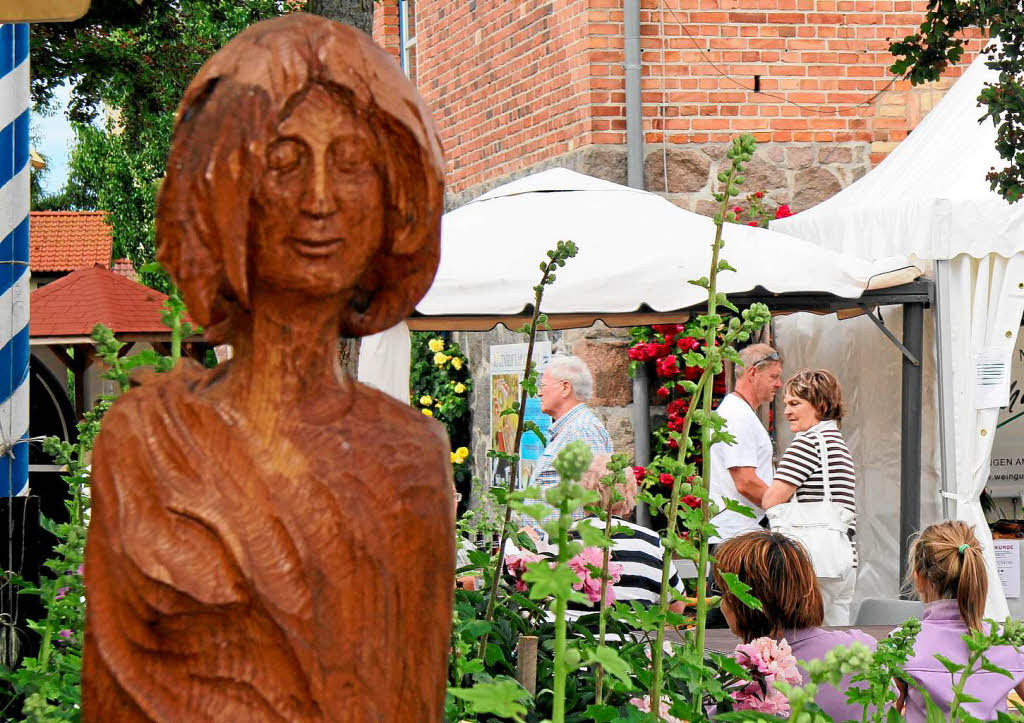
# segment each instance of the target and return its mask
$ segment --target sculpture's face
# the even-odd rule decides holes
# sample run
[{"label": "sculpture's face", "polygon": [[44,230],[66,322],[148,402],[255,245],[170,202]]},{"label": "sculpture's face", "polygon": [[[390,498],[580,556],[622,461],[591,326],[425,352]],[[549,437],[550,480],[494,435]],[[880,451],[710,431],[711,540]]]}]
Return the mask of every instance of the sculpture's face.
[{"label": "sculpture's face", "polygon": [[265,172],[254,194],[258,210],[254,217],[256,232],[251,270],[254,280],[282,289],[296,290],[315,295],[334,295],[353,287],[383,243],[385,224],[385,185],[375,160],[380,153],[368,123],[353,113],[342,100],[317,84],[279,125],[266,149]]}]

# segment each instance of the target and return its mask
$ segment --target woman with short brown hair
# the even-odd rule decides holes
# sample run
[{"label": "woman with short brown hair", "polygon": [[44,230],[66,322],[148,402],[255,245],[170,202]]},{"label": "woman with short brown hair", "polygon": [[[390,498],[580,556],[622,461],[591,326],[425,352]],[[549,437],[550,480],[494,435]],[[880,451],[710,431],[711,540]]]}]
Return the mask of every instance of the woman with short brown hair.
[{"label": "woman with short brown hair", "polygon": [[[799,542],[779,533],[757,530],[723,541],[716,549],[713,573],[722,593],[721,610],[732,631],[746,643],[764,636],[787,641],[798,661],[821,659],[833,648],[858,642],[874,650],[877,641],[859,630],[826,630],[821,628],[824,618],[823,600],[813,566],[806,551]],[[835,720],[860,719],[863,709],[847,703],[844,691],[851,686],[845,679],[839,689],[827,684],[820,684],[814,702]],[[761,610],[748,607],[730,592],[723,573],[731,573],[750,588],[750,593],[761,602]],[[809,681],[802,668],[805,683]]]},{"label": "woman with short brown hair", "polygon": [[[824,622],[829,625],[848,625],[856,581],[857,555],[855,540],[856,490],[856,475],[853,460],[839,427],[845,411],[840,384],[834,375],[823,369],[802,369],[788,380],[784,387],[784,414],[795,436],[780,460],[775,472],[773,482],[765,492],[762,505],[765,510],[792,501],[799,503],[831,503],[824,514],[835,513],[842,523],[849,525],[842,549],[830,553],[829,561],[835,560],[835,567],[843,569],[841,573],[819,570],[818,582],[824,602]],[[823,510],[809,507],[805,515],[821,514]]]}]

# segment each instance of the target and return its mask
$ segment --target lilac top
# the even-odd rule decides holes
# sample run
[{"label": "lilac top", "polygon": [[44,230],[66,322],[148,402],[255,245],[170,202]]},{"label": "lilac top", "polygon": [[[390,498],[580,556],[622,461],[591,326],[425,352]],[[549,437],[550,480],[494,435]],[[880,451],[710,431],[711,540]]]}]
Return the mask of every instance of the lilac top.
[{"label": "lilac top", "polygon": [[[827,630],[820,628],[808,628],[802,630],[786,631],[782,637],[790,644],[794,656],[800,661],[823,659],[830,650],[839,646],[848,646],[855,642],[861,643],[873,651],[877,645],[877,641],[871,636],[859,630]],[[848,676],[842,681],[841,688],[837,689],[826,683],[820,684],[814,702],[835,721],[860,720],[864,709],[860,706],[847,703],[845,691],[850,687]],[[806,673],[801,667],[801,673],[804,677],[804,683],[811,682]]]},{"label": "lilac top", "polygon": [[[958,663],[966,663],[970,655],[967,646],[961,637],[969,632],[960,615],[956,600],[939,600],[925,605],[921,631],[915,640],[914,652],[905,668],[906,672],[926,689],[932,699],[944,712],[948,712],[952,699],[952,676],[934,656],[937,652]],[[965,692],[981,702],[961,704],[965,711],[981,720],[995,720],[999,711],[1007,712],[1007,696],[1024,678],[1024,655],[1008,645],[990,648],[986,655],[987,660],[1013,673],[1013,680],[1000,674],[984,671],[976,672],[968,678]],[[904,718],[909,722],[926,720],[925,708],[922,696],[913,687],[909,687]]]}]

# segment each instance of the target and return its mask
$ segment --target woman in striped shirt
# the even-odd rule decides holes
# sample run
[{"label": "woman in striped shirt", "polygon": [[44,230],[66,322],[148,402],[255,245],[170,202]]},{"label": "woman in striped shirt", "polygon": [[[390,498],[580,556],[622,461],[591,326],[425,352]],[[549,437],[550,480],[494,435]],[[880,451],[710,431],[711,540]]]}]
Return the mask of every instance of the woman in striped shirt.
[{"label": "woman in striped shirt", "polygon": [[[647,606],[656,604],[660,598],[662,567],[666,552],[656,532],[627,520],[632,514],[635,506],[638,484],[631,468],[624,469],[626,481],[615,488],[621,498],[612,504],[612,547],[609,561],[622,566],[622,575],[614,585],[615,600],[625,602],[636,600]],[[600,454],[595,457],[580,483],[584,488],[598,491],[601,495],[600,507],[606,507],[611,493],[610,488],[599,481],[608,474],[609,454]],[[668,583],[681,594],[685,594],[685,589],[674,567]],[[578,612],[593,612],[597,606],[570,602],[569,609]],[[682,613],[686,605],[681,601],[671,602],[670,611]],[[603,527],[602,520],[589,517],[589,525],[599,529]],[[579,533],[571,529],[570,536],[579,539]]]},{"label": "woman in striped shirt", "polygon": [[[829,485],[833,502],[842,505],[856,515],[856,476],[852,457],[838,426],[845,412],[838,380],[828,370],[800,370],[784,387],[784,414],[795,437],[779,461],[772,484],[765,493],[762,503],[765,509],[790,501],[795,493],[797,502],[820,502],[824,500],[821,441],[828,461]],[[848,531],[853,550],[853,569],[843,578],[818,578],[825,606],[825,624],[830,625],[849,625],[850,609],[856,582],[857,554],[854,522]]]}]

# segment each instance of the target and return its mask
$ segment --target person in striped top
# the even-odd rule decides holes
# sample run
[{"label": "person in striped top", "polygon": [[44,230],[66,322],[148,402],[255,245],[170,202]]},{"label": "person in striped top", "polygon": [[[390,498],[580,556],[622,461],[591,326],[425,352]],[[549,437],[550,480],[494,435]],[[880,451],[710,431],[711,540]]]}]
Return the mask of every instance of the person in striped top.
[{"label": "person in striped top", "polygon": [[[628,520],[635,508],[638,484],[631,468],[624,469],[626,482],[620,483],[616,489],[621,499],[612,504],[612,547],[610,561],[622,566],[620,579],[613,585],[616,601],[626,602],[636,600],[649,607],[659,602],[664,557],[667,553],[656,532]],[[610,460],[610,454],[597,454],[580,483],[584,488],[598,491],[601,495],[600,507],[606,508],[612,490],[601,482],[601,478],[608,474],[607,465]],[[670,587],[685,595],[685,588],[674,567],[669,581]],[[598,605],[570,602],[569,609],[578,613],[595,611]],[[673,601],[668,609],[681,614],[686,606],[682,601]],[[588,516],[588,524],[598,529],[604,529],[602,520]],[[574,528],[569,536],[578,540],[579,534]],[[616,527],[627,528],[618,532],[614,531]]]},{"label": "person in striped top", "polygon": [[[824,492],[820,444],[823,439],[828,460],[829,484],[833,501],[856,513],[856,474],[852,457],[839,428],[844,412],[841,389],[838,380],[829,371],[804,369],[796,373],[784,386],[784,414],[795,436],[776,467],[773,483],[764,494],[763,503],[765,509],[790,501],[795,493],[797,502],[819,502],[824,500]],[[850,609],[856,584],[857,554],[854,522],[848,532],[853,548],[853,570],[844,578],[819,578],[825,609],[825,624],[830,625],[849,625]]]}]

